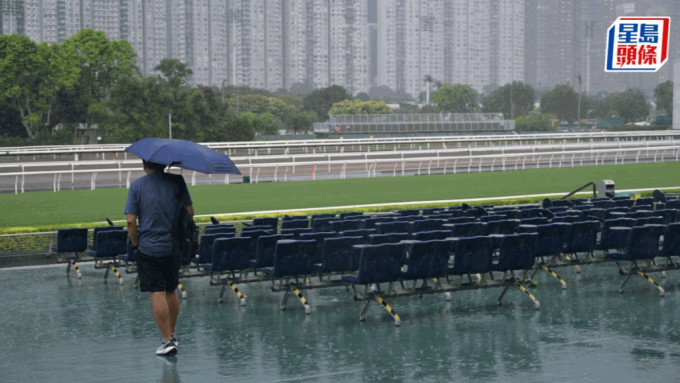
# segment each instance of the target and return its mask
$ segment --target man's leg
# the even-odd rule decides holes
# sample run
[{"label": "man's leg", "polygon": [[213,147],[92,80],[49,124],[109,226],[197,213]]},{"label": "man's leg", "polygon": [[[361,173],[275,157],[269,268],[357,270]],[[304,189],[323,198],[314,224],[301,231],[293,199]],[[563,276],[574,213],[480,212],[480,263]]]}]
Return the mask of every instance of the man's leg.
[{"label": "man's leg", "polygon": [[[163,339],[169,339],[173,334],[176,321],[176,313],[178,313],[178,301],[176,305],[170,303],[168,296],[169,293],[163,291],[159,292],[151,292],[153,313],[160,331]],[[174,317],[173,316],[173,311],[175,312]],[[171,306],[175,306],[172,309]]]},{"label": "man's leg", "polygon": [[169,314],[171,331],[171,335],[174,335],[175,331],[176,324],[179,312],[179,300],[178,295],[176,289],[171,292],[166,292],[166,300]]}]

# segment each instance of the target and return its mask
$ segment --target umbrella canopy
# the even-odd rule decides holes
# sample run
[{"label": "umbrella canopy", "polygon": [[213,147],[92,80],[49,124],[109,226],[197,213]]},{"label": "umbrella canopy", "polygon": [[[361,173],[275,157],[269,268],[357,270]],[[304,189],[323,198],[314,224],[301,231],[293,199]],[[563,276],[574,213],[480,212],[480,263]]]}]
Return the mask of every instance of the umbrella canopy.
[{"label": "umbrella canopy", "polygon": [[175,139],[151,138],[144,138],[129,146],[125,150],[138,156],[146,161],[192,170],[207,174],[241,174],[236,166],[228,156],[202,145],[190,141]]}]

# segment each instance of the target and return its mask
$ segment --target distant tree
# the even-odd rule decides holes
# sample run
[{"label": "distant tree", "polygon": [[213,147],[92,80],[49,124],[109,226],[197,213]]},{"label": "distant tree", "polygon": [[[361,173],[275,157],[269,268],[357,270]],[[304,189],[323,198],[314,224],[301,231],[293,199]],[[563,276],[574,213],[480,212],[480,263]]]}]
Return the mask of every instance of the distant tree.
[{"label": "distant tree", "polygon": [[541,113],[551,113],[557,116],[561,120],[565,120],[571,123],[572,122],[576,121],[578,113],[578,94],[568,85],[557,85],[554,89],[544,94],[541,99],[540,103]]},{"label": "distant tree", "polygon": [[59,45],[36,44],[27,37],[15,34],[0,36],[0,102],[10,105],[19,112],[22,124],[29,139],[34,139],[41,133],[49,132],[52,125],[52,114],[59,92],[74,87],[80,73],[74,52]]},{"label": "distant tree", "polygon": [[370,96],[365,92],[360,92],[354,97],[357,99],[364,101],[370,101]]},{"label": "distant tree", "polygon": [[288,116],[285,122],[287,129],[295,133],[307,132],[307,131],[311,130],[313,122],[317,119],[315,112],[311,111],[298,111]]},{"label": "distant tree", "polygon": [[506,119],[514,118],[527,115],[533,110],[534,102],[534,91],[532,87],[519,81],[515,81],[495,90],[487,97],[482,100],[482,111],[486,113],[502,112]]},{"label": "distant tree", "polygon": [[657,113],[663,113],[666,115],[672,115],[673,111],[673,82],[669,80],[662,83],[660,83],[655,87],[654,92],[655,101]]},{"label": "distant tree", "polygon": [[476,111],[477,107],[477,102],[478,92],[468,85],[460,84],[451,85],[445,84],[433,94],[432,99],[439,107],[441,111],[455,113],[471,113]]},{"label": "distant tree", "polygon": [[81,30],[64,41],[63,46],[68,50],[76,53],[77,61],[77,67],[80,72],[80,76],[69,97],[71,104],[66,107],[74,108],[70,114],[71,122],[90,124],[101,124],[108,116],[104,103],[109,96],[112,89],[121,79],[138,73],[135,64],[135,53],[130,43],[124,40],[113,41],[107,38],[104,32],[88,28]]},{"label": "distant tree", "polygon": [[187,65],[176,59],[163,58],[157,66],[154,67],[154,70],[159,71],[163,77],[167,80],[172,87],[177,87],[186,85],[188,81],[193,74],[193,71]]},{"label": "distant tree", "polygon": [[519,132],[553,131],[557,131],[559,127],[559,122],[556,116],[552,114],[547,113],[547,114],[542,113],[535,116],[530,116],[520,117],[515,120],[515,130]]},{"label": "distant tree", "polygon": [[643,121],[649,118],[651,108],[642,90],[635,88],[629,88],[622,92],[612,93],[607,95],[603,98],[595,103],[595,108],[594,115],[597,117],[610,117],[614,115],[624,118],[625,122]]},{"label": "distant tree", "polygon": [[391,114],[394,112],[382,101],[362,101],[358,99],[352,100],[345,100],[334,103],[328,114],[331,115],[354,114]]},{"label": "distant tree", "polygon": [[303,109],[309,111],[314,111],[318,118],[325,121],[328,117],[328,113],[335,102],[351,99],[351,97],[342,86],[334,85],[326,88],[315,90],[304,98],[303,103]]}]

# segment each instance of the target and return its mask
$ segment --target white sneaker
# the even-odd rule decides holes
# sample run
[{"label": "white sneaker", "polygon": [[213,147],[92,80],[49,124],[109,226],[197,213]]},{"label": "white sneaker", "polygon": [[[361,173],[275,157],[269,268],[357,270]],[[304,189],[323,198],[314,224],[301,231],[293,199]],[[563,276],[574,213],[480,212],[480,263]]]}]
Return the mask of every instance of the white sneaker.
[{"label": "white sneaker", "polygon": [[177,345],[173,339],[170,339],[166,341],[162,341],[161,345],[156,349],[156,355],[163,356],[172,356],[176,354],[178,350]]}]

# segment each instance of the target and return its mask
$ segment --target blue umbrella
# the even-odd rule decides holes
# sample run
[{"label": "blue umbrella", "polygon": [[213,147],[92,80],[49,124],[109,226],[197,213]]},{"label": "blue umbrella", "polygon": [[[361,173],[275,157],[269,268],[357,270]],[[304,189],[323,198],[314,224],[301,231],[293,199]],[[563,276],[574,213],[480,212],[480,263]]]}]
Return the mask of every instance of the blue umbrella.
[{"label": "blue umbrella", "polygon": [[228,156],[202,145],[187,140],[154,138],[144,138],[129,146],[125,150],[138,156],[146,161],[192,170],[207,174],[241,174],[236,166]]}]

